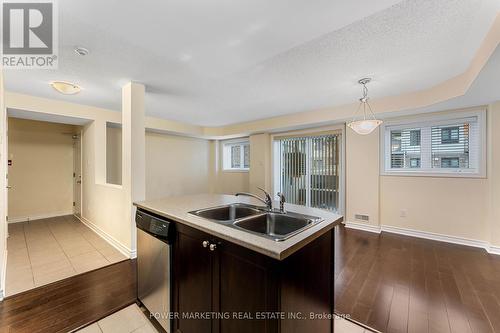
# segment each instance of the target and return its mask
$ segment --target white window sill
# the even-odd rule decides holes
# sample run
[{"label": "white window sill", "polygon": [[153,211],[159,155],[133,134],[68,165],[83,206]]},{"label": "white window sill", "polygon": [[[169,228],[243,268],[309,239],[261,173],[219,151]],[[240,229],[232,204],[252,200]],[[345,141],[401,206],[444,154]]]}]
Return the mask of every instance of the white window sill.
[{"label": "white window sill", "polygon": [[486,175],[481,173],[475,172],[429,172],[421,171],[423,172],[395,171],[384,171],[386,172],[381,172],[380,176],[413,177],[421,177],[444,178],[486,178]]},{"label": "white window sill", "polygon": [[123,186],[122,185],[107,183],[98,183],[95,185],[99,185],[105,187],[119,189],[123,189]]},{"label": "white window sill", "polygon": [[224,172],[233,173],[248,173],[250,169],[223,169],[222,171]]}]

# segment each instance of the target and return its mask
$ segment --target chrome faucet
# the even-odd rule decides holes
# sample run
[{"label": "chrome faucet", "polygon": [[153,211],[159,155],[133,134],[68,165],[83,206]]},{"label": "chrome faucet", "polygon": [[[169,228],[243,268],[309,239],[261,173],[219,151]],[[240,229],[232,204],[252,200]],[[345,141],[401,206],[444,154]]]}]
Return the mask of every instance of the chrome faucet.
[{"label": "chrome faucet", "polygon": [[282,192],[278,192],[277,195],[278,197],[279,195],[280,201],[280,212],[282,213],[286,213],[285,209],[284,208],[285,200],[286,202],[285,196]]},{"label": "chrome faucet", "polygon": [[235,196],[239,196],[242,195],[252,197],[264,203],[266,206],[268,210],[272,210],[272,199],[269,193],[267,192],[263,189],[259,187],[257,188],[265,193],[265,198],[262,198],[258,196],[251,193],[243,192],[239,192],[235,194]]}]

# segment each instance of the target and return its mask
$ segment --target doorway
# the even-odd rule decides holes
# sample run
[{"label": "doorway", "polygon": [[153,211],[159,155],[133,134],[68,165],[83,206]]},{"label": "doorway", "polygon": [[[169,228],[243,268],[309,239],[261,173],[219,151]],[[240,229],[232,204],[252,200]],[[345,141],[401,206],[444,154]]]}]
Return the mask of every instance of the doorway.
[{"label": "doorway", "polygon": [[15,117],[9,114],[8,123],[8,176],[10,189],[8,191],[8,226],[6,279],[5,284],[6,296],[11,296],[24,291],[38,287],[126,259],[127,258],[82,222],[83,177],[85,170],[82,126],[71,123],[62,123],[62,117],[51,117],[58,122],[39,120],[41,116],[30,118]]}]

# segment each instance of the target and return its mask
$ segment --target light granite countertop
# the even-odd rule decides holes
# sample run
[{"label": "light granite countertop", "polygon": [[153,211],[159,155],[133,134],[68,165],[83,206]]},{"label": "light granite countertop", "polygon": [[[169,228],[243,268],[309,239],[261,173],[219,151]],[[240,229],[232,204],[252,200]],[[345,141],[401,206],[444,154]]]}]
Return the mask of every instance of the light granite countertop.
[{"label": "light granite countertop", "polygon": [[343,216],[320,209],[289,204],[285,204],[286,211],[321,217],[323,221],[283,241],[276,241],[223,225],[188,213],[191,211],[233,203],[245,203],[262,206],[261,202],[249,197],[214,194],[199,194],[193,195],[171,197],[134,203],[138,207],[165,217],[220,238],[268,256],[278,260],[283,260],[309,243],[332,229],[342,221]]}]

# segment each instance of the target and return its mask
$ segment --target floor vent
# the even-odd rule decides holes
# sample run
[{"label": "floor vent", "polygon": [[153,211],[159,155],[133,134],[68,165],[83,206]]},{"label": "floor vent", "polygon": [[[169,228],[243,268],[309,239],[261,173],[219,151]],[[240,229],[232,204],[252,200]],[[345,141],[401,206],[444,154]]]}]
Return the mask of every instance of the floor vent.
[{"label": "floor vent", "polygon": [[355,219],[365,221],[369,221],[369,217],[368,215],[356,214],[355,215]]}]

